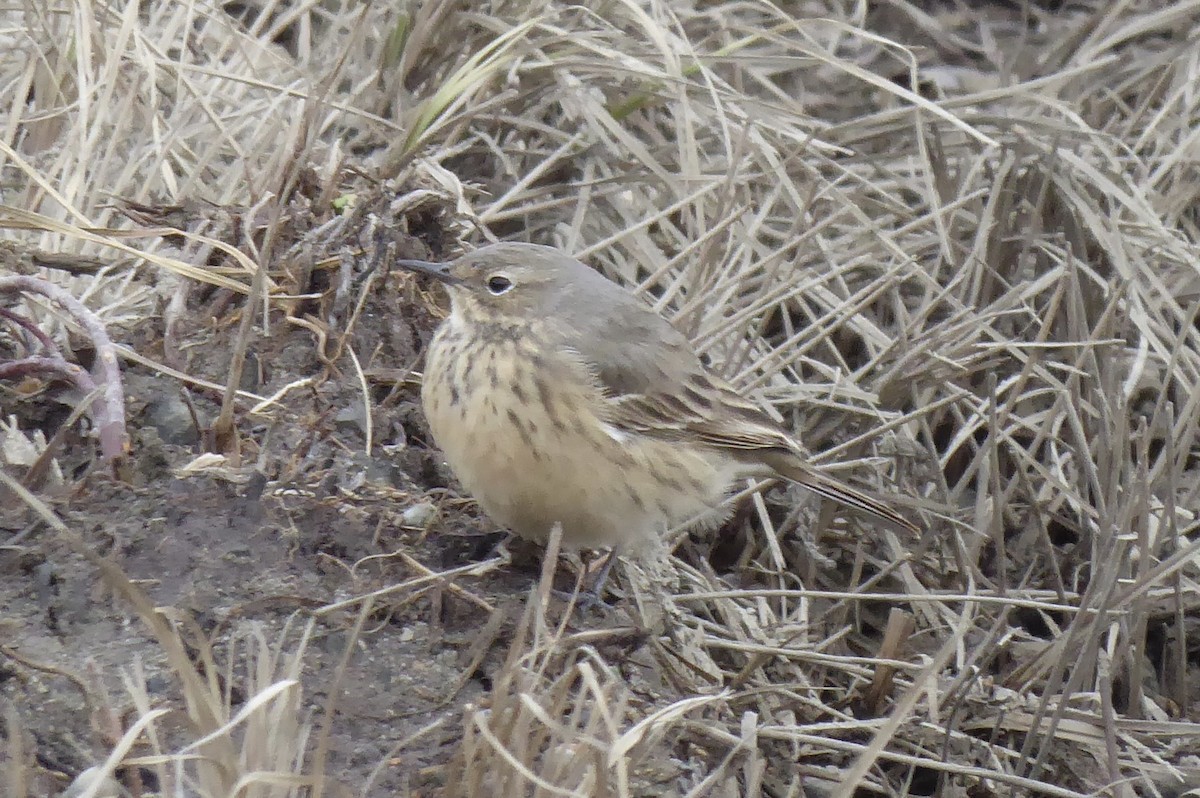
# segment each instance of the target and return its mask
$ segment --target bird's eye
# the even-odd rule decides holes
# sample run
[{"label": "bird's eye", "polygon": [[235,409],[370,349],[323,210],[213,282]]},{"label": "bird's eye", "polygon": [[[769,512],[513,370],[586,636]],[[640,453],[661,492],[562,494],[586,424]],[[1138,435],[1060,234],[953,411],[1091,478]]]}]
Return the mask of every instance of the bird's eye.
[{"label": "bird's eye", "polygon": [[497,296],[503,294],[512,289],[513,284],[510,279],[503,275],[497,274],[488,278],[486,285],[490,293]]}]

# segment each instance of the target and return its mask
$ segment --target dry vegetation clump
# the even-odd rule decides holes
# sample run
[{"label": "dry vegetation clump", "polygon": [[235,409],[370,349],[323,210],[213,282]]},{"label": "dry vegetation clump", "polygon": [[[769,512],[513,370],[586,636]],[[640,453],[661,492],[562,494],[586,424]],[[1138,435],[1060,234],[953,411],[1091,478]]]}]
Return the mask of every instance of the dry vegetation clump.
[{"label": "dry vegetation clump", "polygon": [[[272,637],[234,614],[205,629],[109,564],[95,564],[154,643],[125,661],[126,690],[90,677],[91,744],[104,743],[81,794],[105,795],[102,777],[117,774],[132,794],[275,796],[326,795],[1177,795],[1200,788],[1200,271],[1200,83],[1200,2],[835,2],[385,3],[254,1],[242,3],[32,3],[1,12],[0,70],[4,91],[0,222],[16,259],[70,290],[112,330],[127,372],[164,375],[199,392],[212,410],[180,473],[244,487],[257,470],[270,496],[311,489],[339,521],[369,517],[376,530],[410,522],[436,502],[447,535],[476,522],[446,500],[406,398],[432,301],[386,270],[391,256],[447,257],[472,238],[517,238],[562,246],[640,291],[694,339],[714,367],[794,428],[824,466],[897,497],[929,530],[915,541],[784,489],[749,499],[718,539],[676,533],[665,606],[640,588],[647,576],[628,567],[619,612],[591,629],[547,616],[548,574],[517,625],[480,611],[503,604],[500,560],[436,562],[423,534],[396,556],[405,569],[309,597],[305,632]],[[82,512],[95,485],[79,416],[43,409],[62,396],[29,379],[2,385],[1,454],[12,582],[27,585],[45,552],[93,558],[96,544],[55,517]],[[373,768],[328,758],[354,668],[406,632],[401,616],[466,639],[450,699],[430,702],[416,727],[354,726],[390,750]],[[25,685],[36,664],[6,643],[0,673],[7,701],[1,777],[12,796],[35,795],[48,764]],[[94,356],[69,318],[30,296],[8,304],[86,367]],[[38,483],[50,506],[18,486],[50,436],[59,476]],[[307,670],[316,634],[340,641],[332,687]],[[385,489],[356,454],[401,462],[404,473]],[[27,351],[24,326],[0,326],[3,358]],[[174,675],[175,692],[146,690],[143,667]],[[256,365],[255,353],[287,338],[286,358]],[[85,655],[64,647],[57,668],[80,671]],[[417,670],[428,648],[386,670]]]}]

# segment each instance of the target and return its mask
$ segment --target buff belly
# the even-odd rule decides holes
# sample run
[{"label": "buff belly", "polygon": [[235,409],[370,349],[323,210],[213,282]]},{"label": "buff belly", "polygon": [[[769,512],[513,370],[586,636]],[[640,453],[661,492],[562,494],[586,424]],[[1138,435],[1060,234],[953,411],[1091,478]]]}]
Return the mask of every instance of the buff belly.
[{"label": "buff belly", "polygon": [[683,448],[669,442],[624,433],[606,425],[597,411],[606,400],[582,366],[567,356],[549,359],[544,351],[535,355],[519,342],[510,340],[473,345],[469,351],[450,329],[431,345],[422,396],[433,436],[459,480],[493,520],[525,538],[544,543],[555,523],[563,525],[563,545],[570,548],[614,546],[636,549],[640,540],[710,512],[725,496],[735,476],[735,464],[715,452]]}]

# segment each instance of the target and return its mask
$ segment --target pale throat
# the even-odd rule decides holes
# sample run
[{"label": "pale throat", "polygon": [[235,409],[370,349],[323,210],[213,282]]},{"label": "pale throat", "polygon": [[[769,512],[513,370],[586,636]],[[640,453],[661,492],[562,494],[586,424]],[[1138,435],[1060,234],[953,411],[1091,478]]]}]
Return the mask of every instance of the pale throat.
[{"label": "pale throat", "polygon": [[451,328],[480,343],[516,342],[528,337],[529,333],[537,327],[537,323],[486,307],[476,300],[464,298],[451,291],[451,312],[445,322]]}]

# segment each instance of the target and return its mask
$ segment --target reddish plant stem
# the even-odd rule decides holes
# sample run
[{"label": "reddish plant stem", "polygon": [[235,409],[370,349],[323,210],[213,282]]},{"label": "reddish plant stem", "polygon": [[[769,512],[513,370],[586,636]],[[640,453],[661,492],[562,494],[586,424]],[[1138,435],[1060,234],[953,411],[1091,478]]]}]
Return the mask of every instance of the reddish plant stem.
[{"label": "reddish plant stem", "polygon": [[[95,379],[79,366],[70,364],[53,348],[56,357],[32,357],[4,365],[11,373],[22,374],[31,370],[52,371],[65,377],[83,388],[85,384],[79,382],[80,374],[86,376],[93,389],[99,384],[101,392],[92,412],[96,426],[102,458],[114,467],[125,456],[127,449],[124,396],[116,349],[99,317],[63,288],[37,277],[21,275],[0,278],[0,294],[24,292],[42,295],[59,305],[82,326],[95,347],[96,361],[94,368]],[[4,316],[24,327],[23,318],[7,312]]]},{"label": "reddish plant stem", "polygon": [[0,307],[0,317],[5,318],[25,330],[39,341],[39,342],[51,355],[61,357],[61,352],[53,340],[32,321],[5,308]]}]

